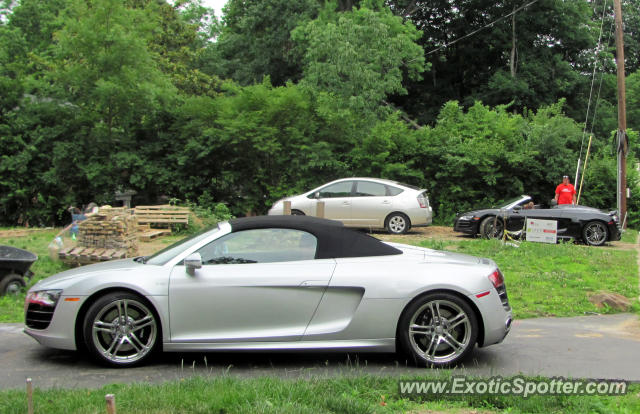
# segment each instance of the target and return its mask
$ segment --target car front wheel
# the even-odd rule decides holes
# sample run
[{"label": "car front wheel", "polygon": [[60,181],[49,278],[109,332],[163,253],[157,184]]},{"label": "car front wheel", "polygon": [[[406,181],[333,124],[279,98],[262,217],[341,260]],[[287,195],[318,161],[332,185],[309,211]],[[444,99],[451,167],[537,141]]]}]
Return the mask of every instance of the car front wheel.
[{"label": "car front wheel", "polygon": [[583,239],[586,244],[593,246],[603,246],[608,238],[608,231],[604,223],[596,221],[588,222],[583,229]]},{"label": "car front wheel", "polygon": [[407,232],[411,226],[409,219],[407,216],[401,213],[394,213],[388,217],[386,223],[386,227],[387,231],[391,234],[403,234]]},{"label": "car front wheel", "polygon": [[137,295],[127,292],[114,292],[99,298],[89,309],[84,319],[83,332],[84,341],[87,349],[94,358],[107,365],[123,367],[136,365],[141,363],[151,356],[156,346],[159,333],[158,320],[148,303]]},{"label": "car front wheel", "polygon": [[479,227],[479,233],[481,237],[488,239],[495,238],[499,239],[502,238],[504,229],[504,224],[502,220],[494,216],[484,218]]},{"label": "car front wheel", "polygon": [[477,339],[478,331],[478,323],[474,312],[466,302],[453,294],[445,293],[434,293],[426,295],[410,304],[401,317],[399,325],[399,340],[404,352],[413,358],[417,365],[436,366],[448,366],[456,364],[473,350]]}]

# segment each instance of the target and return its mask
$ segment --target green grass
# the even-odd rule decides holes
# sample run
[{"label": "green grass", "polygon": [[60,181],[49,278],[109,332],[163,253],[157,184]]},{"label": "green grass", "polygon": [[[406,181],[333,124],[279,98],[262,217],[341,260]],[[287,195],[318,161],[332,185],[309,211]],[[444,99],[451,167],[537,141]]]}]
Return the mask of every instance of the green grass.
[{"label": "green grass", "polygon": [[[104,395],[114,393],[118,412],[125,413],[322,413],[354,413],[427,412],[431,410],[450,412],[498,412],[543,414],[566,413],[640,413],[640,384],[631,385],[626,395],[614,397],[604,396],[531,396],[527,398],[512,395],[500,396],[467,395],[459,399],[444,399],[438,396],[415,399],[401,398],[398,392],[398,377],[357,376],[328,379],[320,378],[291,380],[276,378],[241,379],[230,377],[206,378],[198,377],[157,385],[140,384],[126,385],[111,385],[95,390],[34,390],[35,413],[106,413]],[[0,412],[7,414],[27,412],[26,398],[24,390],[0,391]],[[422,378],[404,378],[413,380],[418,379],[433,378],[433,374]]]},{"label": "green grass", "polygon": [[609,246],[597,248],[567,243],[552,245],[540,243],[523,242],[517,247],[507,246],[496,240],[482,240],[478,239],[459,242],[437,241],[425,241],[419,244],[426,247],[449,250],[493,259],[499,266],[505,276],[509,298],[516,318],[524,318],[548,316],[574,316],[592,312],[603,313],[616,313],[611,308],[599,309],[588,300],[589,295],[601,291],[617,293],[632,299],[632,310],[640,313],[638,279],[637,250],[616,250]]},{"label": "green grass", "polygon": [[627,243],[637,243],[638,233],[638,231],[633,229],[628,229],[622,234],[622,238],[621,241]]}]

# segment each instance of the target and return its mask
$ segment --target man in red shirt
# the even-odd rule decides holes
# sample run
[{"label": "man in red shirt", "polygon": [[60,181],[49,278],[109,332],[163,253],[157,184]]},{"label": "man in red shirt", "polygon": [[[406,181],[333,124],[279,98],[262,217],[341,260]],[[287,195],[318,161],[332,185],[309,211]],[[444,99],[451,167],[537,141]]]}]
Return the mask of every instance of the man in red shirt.
[{"label": "man in red shirt", "polygon": [[569,176],[565,175],[562,183],[558,185],[555,191],[555,201],[559,204],[576,204],[576,193],[575,189],[573,185],[569,183]]}]

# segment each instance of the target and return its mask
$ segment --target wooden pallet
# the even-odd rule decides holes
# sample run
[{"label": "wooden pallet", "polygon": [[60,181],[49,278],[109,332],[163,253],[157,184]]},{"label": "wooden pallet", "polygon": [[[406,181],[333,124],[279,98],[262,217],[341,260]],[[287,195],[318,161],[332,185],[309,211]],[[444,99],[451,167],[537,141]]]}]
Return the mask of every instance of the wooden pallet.
[{"label": "wooden pallet", "polygon": [[81,265],[125,258],[127,255],[127,249],[109,249],[85,247],[70,247],[60,251],[58,255],[60,259],[69,264]]},{"label": "wooden pallet", "polygon": [[137,206],[134,210],[134,214],[137,218],[138,224],[148,224],[163,227],[170,227],[171,224],[189,224],[189,219],[190,209],[186,207],[179,207],[168,205],[158,205],[154,206]]},{"label": "wooden pallet", "polygon": [[145,242],[150,241],[153,239],[167,234],[171,234],[171,229],[149,229],[139,233],[139,240]]}]

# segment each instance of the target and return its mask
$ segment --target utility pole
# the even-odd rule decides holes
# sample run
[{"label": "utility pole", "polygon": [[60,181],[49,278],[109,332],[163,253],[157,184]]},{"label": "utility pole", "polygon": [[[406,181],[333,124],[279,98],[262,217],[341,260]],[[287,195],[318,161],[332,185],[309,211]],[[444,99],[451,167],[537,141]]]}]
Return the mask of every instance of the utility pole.
[{"label": "utility pole", "polygon": [[626,226],[626,215],[627,211],[626,204],[626,157],[628,150],[628,139],[626,133],[626,113],[625,102],[626,98],[625,85],[625,64],[624,55],[623,32],[622,9],[620,0],[614,0],[615,24],[616,60],[617,70],[618,111],[618,130],[616,136],[618,169],[617,180],[617,194],[618,212],[625,228]]}]

